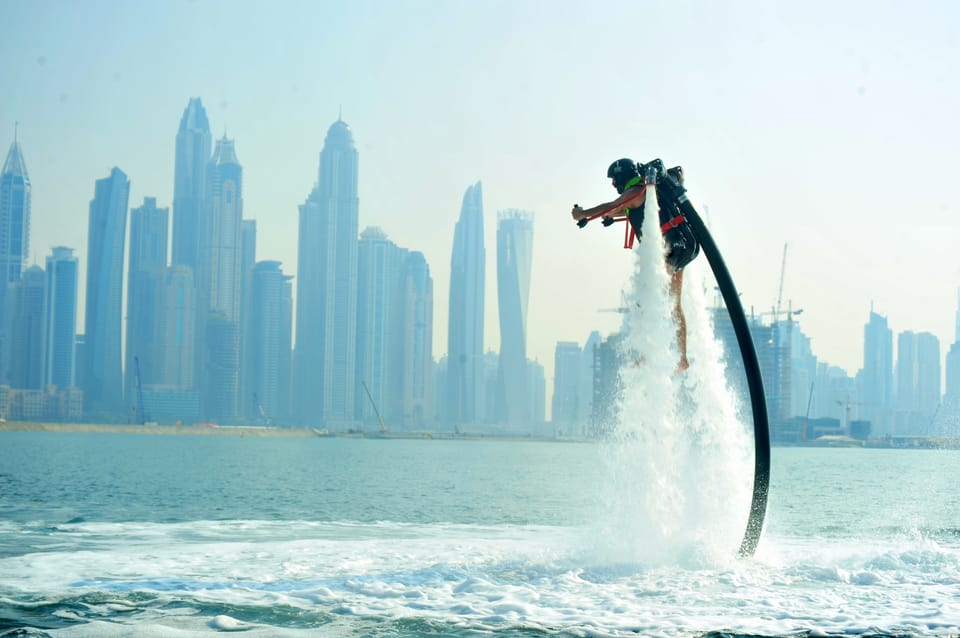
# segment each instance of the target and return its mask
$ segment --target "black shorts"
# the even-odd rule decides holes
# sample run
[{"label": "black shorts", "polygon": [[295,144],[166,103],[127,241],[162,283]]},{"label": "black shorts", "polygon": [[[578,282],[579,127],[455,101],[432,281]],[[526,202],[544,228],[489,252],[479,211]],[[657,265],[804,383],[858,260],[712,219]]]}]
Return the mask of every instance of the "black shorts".
[{"label": "black shorts", "polygon": [[[698,256],[700,249],[699,243],[688,221],[684,221],[678,225],[666,231],[663,236],[666,247],[666,261],[674,273],[681,270]],[[642,237],[641,228],[643,220],[643,208],[632,210],[628,215],[629,222],[633,227],[637,237]],[[661,219],[667,215],[667,211],[661,210]],[[675,215],[680,215],[678,210]]]}]

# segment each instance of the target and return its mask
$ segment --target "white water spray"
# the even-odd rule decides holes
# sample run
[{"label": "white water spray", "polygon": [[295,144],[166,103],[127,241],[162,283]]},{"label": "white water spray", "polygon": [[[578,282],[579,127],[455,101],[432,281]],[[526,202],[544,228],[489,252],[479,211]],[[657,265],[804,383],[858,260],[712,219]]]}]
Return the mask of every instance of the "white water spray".
[{"label": "white water spray", "polygon": [[684,374],[675,374],[679,360],[673,299],[669,291],[670,275],[664,265],[664,246],[659,226],[655,189],[649,188],[642,233],[626,295],[620,374],[621,396],[613,435],[603,451],[609,472],[601,530],[602,546],[608,560],[655,564],[674,563],[690,565],[716,564],[734,558],[749,516],[753,468],[752,449],[746,425],[738,420],[735,400],[727,385],[721,347],[714,335],[702,267],[706,259],[697,259],[684,270],[683,306],[687,323],[687,350],[691,366]]}]

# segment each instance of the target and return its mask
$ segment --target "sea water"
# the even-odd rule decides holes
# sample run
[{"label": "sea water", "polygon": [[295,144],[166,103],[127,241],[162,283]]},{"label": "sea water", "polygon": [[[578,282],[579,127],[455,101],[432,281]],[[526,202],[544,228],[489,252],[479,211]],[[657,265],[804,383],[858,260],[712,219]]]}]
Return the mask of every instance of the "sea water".
[{"label": "sea water", "polygon": [[[193,636],[237,632],[250,636],[700,636],[953,635],[960,632],[960,451],[790,448],[774,449],[766,525],[755,556],[737,558],[750,507],[753,461],[750,417],[731,395],[709,318],[702,258],[686,269],[683,297],[691,368],[674,375],[678,359],[671,299],[660,243],[643,241],[627,288],[618,413],[602,442],[570,442],[167,436],[0,432],[0,631],[11,635],[88,636]],[[652,214],[643,236],[660,237]]]},{"label": "sea water", "polygon": [[[611,486],[607,444],[513,441],[305,439],[29,433],[0,433],[0,627],[24,635],[77,636],[187,636],[243,630],[250,636],[476,636],[480,635],[691,636],[713,632],[750,635],[946,635],[960,629],[960,498],[956,489],[960,451],[775,448],[767,524],[755,558],[701,553],[691,561],[673,545],[658,559],[658,538],[628,526],[611,546],[609,490],[656,490],[651,485]],[[715,529],[714,520],[687,518],[693,529]],[[610,547],[642,548],[619,554]]]}]

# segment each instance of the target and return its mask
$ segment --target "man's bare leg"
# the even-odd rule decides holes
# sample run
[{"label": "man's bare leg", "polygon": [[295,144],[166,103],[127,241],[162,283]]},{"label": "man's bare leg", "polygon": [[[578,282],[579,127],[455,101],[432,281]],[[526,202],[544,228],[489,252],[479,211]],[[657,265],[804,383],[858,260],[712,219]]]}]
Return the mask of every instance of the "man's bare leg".
[{"label": "man's bare leg", "polygon": [[675,374],[679,374],[689,368],[689,363],[687,358],[686,341],[686,326],[685,317],[681,303],[681,297],[683,277],[683,269],[675,272],[671,274],[670,288],[670,292],[674,300],[674,318],[676,322],[676,335],[680,358]]}]

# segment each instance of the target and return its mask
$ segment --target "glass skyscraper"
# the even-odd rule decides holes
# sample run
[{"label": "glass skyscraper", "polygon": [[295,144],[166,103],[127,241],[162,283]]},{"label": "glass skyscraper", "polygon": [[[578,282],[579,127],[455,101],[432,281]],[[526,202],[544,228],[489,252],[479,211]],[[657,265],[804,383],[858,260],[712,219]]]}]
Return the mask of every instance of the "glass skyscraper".
[{"label": "glass skyscraper", "polygon": [[358,155],[349,126],[340,119],[329,128],[320,157],[318,181],[308,198],[300,207],[295,365],[295,393],[296,415],[304,426],[321,424],[338,429],[355,423],[355,380],[358,229],[359,220],[358,181]]},{"label": "glass skyscraper", "polygon": [[206,304],[202,336],[205,350],[201,404],[204,417],[215,420],[228,420],[236,416],[238,410],[242,248],[241,244],[242,210],[242,169],[237,158],[233,141],[225,137],[217,141],[216,148],[207,169],[207,215],[200,255],[201,263],[200,272],[204,279],[199,283],[200,299]]},{"label": "glass skyscraper", "polygon": [[884,436],[892,433],[893,383],[893,336],[885,317],[870,311],[869,321],[864,327],[864,364],[862,372],[862,400],[865,410],[861,411],[861,415],[866,414],[872,425],[871,436]]},{"label": "glass skyscraper", "polygon": [[94,418],[112,418],[123,413],[123,386],[121,354],[123,275],[129,184],[127,177],[119,168],[114,167],[108,177],[96,181],[95,195],[89,206],[85,320],[85,356],[82,365],[82,385],[86,414]]},{"label": "glass skyscraper", "polygon": [[173,213],[172,263],[189,267],[196,271],[199,262],[200,242],[203,235],[201,225],[206,194],[206,173],[211,154],[212,142],[209,124],[205,110],[199,98],[192,98],[183,113],[176,138]]},{"label": "glass skyscraper", "polygon": [[73,254],[73,249],[65,247],[55,247],[46,259],[46,299],[43,380],[44,385],[54,385],[61,389],[75,386],[75,351],[78,274],[78,260]]},{"label": "glass skyscraper", "polygon": [[240,412],[250,418],[268,423],[285,420],[289,415],[291,360],[292,314],[291,276],[284,274],[279,261],[260,261],[252,268],[250,292],[252,297],[247,358],[244,383],[245,391]]},{"label": "glass skyscraper", "polygon": [[142,206],[132,209],[130,215],[130,238],[128,267],[126,352],[125,365],[127,404],[135,402],[135,373],[134,356],[138,359],[142,385],[160,383],[162,364],[161,333],[160,329],[164,282],[166,272],[169,217],[169,209],[157,207],[155,198],[145,197]]},{"label": "glass skyscraper", "polygon": [[476,424],[482,421],[483,411],[482,401],[484,378],[484,350],[485,253],[483,223],[482,184],[478,182],[466,189],[455,231],[452,253],[448,307],[448,329],[445,425]]},{"label": "glass skyscraper", "polygon": [[0,175],[0,384],[6,380],[8,372],[5,363],[9,363],[9,335],[5,334],[6,328],[4,318],[9,316],[6,302],[7,286],[19,281],[29,253],[29,238],[31,203],[31,185],[20,146],[15,133],[15,138],[9,150]]},{"label": "glass skyscraper", "polygon": [[531,426],[534,415],[531,411],[529,376],[526,355],[526,325],[532,261],[533,213],[511,209],[499,212],[497,234],[497,258],[498,302],[501,345],[500,354],[499,379],[502,415],[500,421],[506,425],[525,428]]}]

